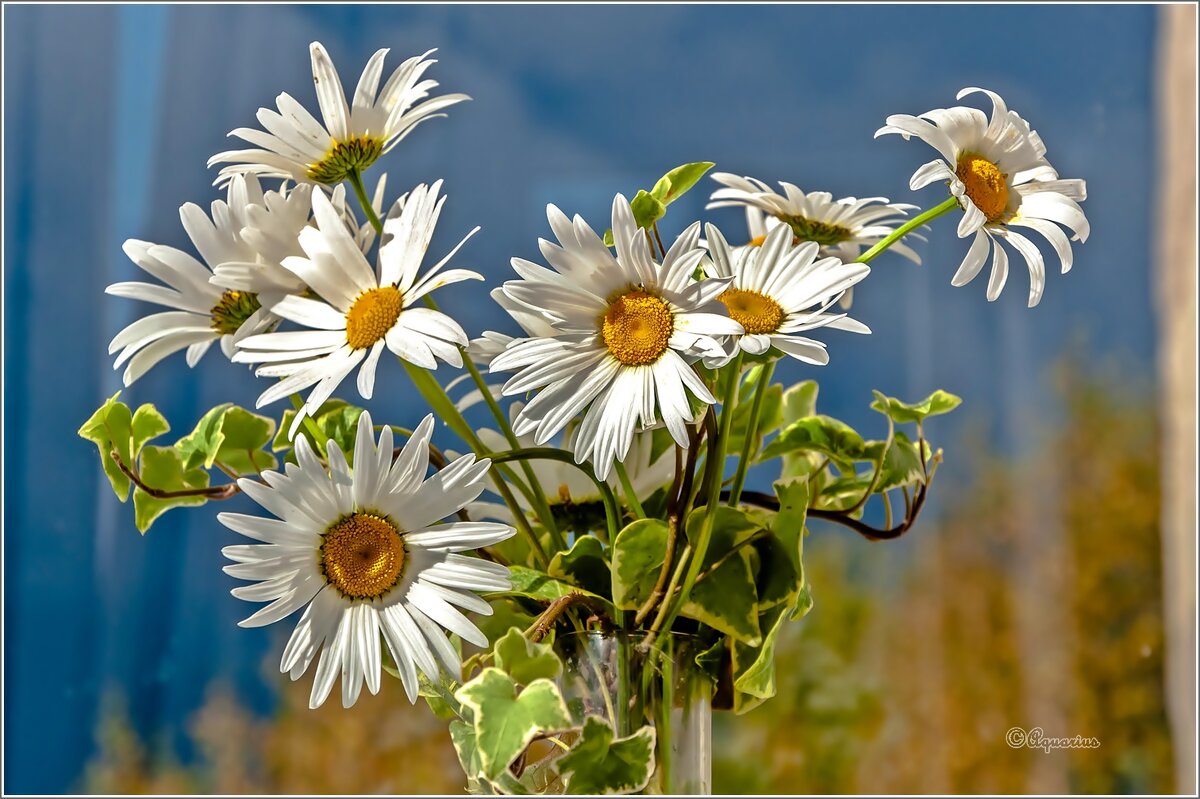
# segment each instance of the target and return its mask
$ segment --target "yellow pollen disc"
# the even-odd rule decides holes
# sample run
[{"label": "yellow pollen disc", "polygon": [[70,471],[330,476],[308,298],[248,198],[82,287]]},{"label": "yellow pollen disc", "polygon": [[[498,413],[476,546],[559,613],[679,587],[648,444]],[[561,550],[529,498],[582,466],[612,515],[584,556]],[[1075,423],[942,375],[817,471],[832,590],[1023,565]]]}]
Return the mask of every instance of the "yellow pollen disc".
[{"label": "yellow pollen disc", "polygon": [[395,586],[402,572],[405,558],[404,544],[398,530],[392,523],[377,515],[357,512],[332,525],[325,533],[320,551],[322,568],[326,580],[345,596],[357,599],[379,597]]},{"label": "yellow pollen disc", "polygon": [[730,317],[742,325],[748,334],[766,334],[776,332],[784,320],[785,315],[782,308],[774,299],[758,292],[750,290],[730,288],[717,297],[726,307]]},{"label": "yellow pollen disc", "polygon": [[1009,189],[1006,175],[992,162],[980,156],[971,154],[963,154],[959,159],[956,170],[956,176],[964,182],[966,194],[985,215],[990,223],[1001,220],[1006,216],[1009,196]]},{"label": "yellow pollen disc", "polygon": [[653,363],[665,352],[674,329],[674,318],[666,302],[659,297],[641,290],[634,290],[613,298],[600,322],[602,340],[611,354],[620,362],[627,365],[645,365]]},{"label": "yellow pollen disc", "polygon": [[386,335],[395,324],[402,310],[402,293],[394,286],[386,286],[368,290],[358,296],[346,315],[346,339],[352,349],[363,349],[371,346]]}]

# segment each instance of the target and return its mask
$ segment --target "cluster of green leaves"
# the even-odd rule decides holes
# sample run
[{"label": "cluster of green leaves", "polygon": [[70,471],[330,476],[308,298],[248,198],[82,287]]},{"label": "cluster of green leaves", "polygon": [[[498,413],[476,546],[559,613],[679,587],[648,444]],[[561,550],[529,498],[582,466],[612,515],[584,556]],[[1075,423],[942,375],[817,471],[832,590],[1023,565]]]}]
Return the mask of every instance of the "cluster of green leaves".
[{"label": "cluster of green leaves", "polygon": [[[132,489],[136,526],[144,534],[160,515],[173,507],[204,505],[208,498],[205,491],[210,485],[210,470],[215,468],[229,476],[253,475],[276,466],[276,457],[264,449],[276,431],[274,421],[229,403],[219,405],[205,414],[190,433],[169,446],[152,445],[148,442],[171,431],[169,424],[152,404],[143,404],[134,411],[118,399],[120,391],[105,402],[79,429],[78,434],[96,445],[104,471],[117,498],[126,503]],[[129,474],[136,475],[140,483],[153,491],[137,486]]]},{"label": "cluster of green leaves", "polygon": [[[453,693],[458,718],[450,722],[451,737],[472,792],[529,793],[539,791],[548,781],[561,780],[567,794],[607,794],[636,792],[646,786],[655,768],[655,730],[647,724],[626,737],[617,737],[608,719],[583,713],[580,706],[566,703],[556,680],[562,674],[563,664],[550,643],[532,642],[515,627],[496,640],[490,653],[492,663]],[[546,742],[567,750],[558,757],[548,758],[538,767],[530,769],[529,753],[536,742]]]},{"label": "cluster of green leaves", "polygon": [[[641,188],[630,201],[631,210],[639,229],[650,230],[664,217],[668,206],[688,191],[711,169],[716,165],[712,162],[697,162],[681,165],[669,171],[659,179],[649,191]],[[613,246],[612,229],[607,229],[604,235],[604,241],[607,246]]]}]

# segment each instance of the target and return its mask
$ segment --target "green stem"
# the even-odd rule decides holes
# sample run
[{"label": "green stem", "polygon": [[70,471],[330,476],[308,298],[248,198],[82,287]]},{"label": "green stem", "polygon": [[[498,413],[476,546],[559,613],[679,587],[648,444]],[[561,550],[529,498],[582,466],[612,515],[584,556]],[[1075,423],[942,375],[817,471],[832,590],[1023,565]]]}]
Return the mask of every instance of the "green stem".
[{"label": "green stem", "polygon": [[519,448],[509,452],[495,452],[488,455],[494,463],[502,463],[513,460],[521,461],[529,459],[543,459],[560,461],[574,466],[590,478],[599,492],[605,509],[608,543],[614,541],[618,530],[618,523],[620,519],[620,510],[611,488],[607,483],[596,476],[593,469],[585,464],[576,463],[570,452],[549,447]]},{"label": "green stem", "polygon": [[375,211],[367,195],[359,169],[353,168],[347,176],[354,190],[360,205],[369,222],[378,234],[382,233],[382,223]]},{"label": "green stem", "polygon": [[[310,415],[305,414],[302,419],[302,423],[313,437],[313,441],[318,453],[324,457],[328,435],[324,432]],[[303,401],[299,394],[292,394],[290,398],[296,413],[300,414],[305,402]]]},{"label": "green stem", "polygon": [[[482,457],[492,457],[489,449],[482,443],[440,385],[425,369],[411,364],[403,359],[399,359],[418,391],[430,406],[455,433]],[[509,469],[499,466],[490,473],[497,490],[513,515],[515,525],[527,542],[542,566],[548,568],[549,558],[525,516],[525,512],[516,500],[506,481],[506,477],[515,485],[522,486]]]},{"label": "green stem", "polygon": [[634,512],[638,519],[645,519],[646,515],[634,489],[624,464],[618,461],[615,464],[617,474],[619,479],[627,502],[629,506]]},{"label": "green stem", "polygon": [[702,566],[712,536],[717,509],[720,504],[720,497],[727,445],[736,408],[743,356],[740,352],[730,366],[730,372],[720,416],[719,429],[716,440],[709,442],[710,451],[706,459],[706,483],[708,500],[694,551],[690,558],[678,598],[671,603],[672,589],[668,589],[667,599],[662,606],[671,608],[664,619],[661,614],[655,621],[655,629],[669,632],[676,617],[688,599]]},{"label": "green stem", "polygon": [[[549,532],[557,548],[563,551],[567,549],[566,542],[558,528],[540,482],[527,461],[521,459],[519,463],[530,490],[530,497],[536,513],[541,523]],[[511,427],[503,411],[497,403],[478,368],[471,359],[468,353],[464,350],[463,355],[464,364],[485,401],[510,447],[514,450],[520,449],[521,445]],[[431,298],[427,294],[427,300],[431,307],[436,308]]]},{"label": "green stem", "polygon": [[868,263],[887,249],[894,243],[917,227],[948,212],[952,209],[959,207],[959,200],[952,196],[944,202],[926,211],[902,225],[855,260],[862,263]]},{"label": "green stem", "polygon": [[769,386],[775,364],[773,360],[761,366],[757,385],[745,434],[745,438],[731,489],[729,504],[736,507],[744,486],[747,472],[752,455],[757,451],[757,433],[760,415],[767,387]]}]

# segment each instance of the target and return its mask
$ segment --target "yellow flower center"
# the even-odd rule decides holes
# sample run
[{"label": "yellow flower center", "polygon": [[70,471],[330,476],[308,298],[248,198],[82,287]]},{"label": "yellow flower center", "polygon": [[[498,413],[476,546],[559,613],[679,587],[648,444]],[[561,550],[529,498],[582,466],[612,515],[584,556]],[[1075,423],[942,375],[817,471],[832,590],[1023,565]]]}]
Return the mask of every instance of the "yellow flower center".
[{"label": "yellow flower center", "polygon": [[1009,197],[1009,189],[1006,176],[993,162],[977,155],[966,153],[959,158],[956,170],[957,177],[964,183],[967,196],[987,217],[988,222],[998,222],[1006,216]]},{"label": "yellow flower center", "polygon": [[233,335],[247,319],[260,309],[261,305],[255,293],[230,290],[225,290],[210,312],[212,328],[223,335]]},{"label": "yellow flower center", "polygon": [[600,322],[602,340],[611,354],[620,362],[627,365],[645,365],[653,363],[665,352],[674,329],[674,318],[666,302],[659,297],[642,290],[632,290],[613,299]]},{"label": "yellow flower center", "polygon": [[357,599],[381,597],[396,584],[402,572],[405,558],[405,549],[398,529],[387,519],[370,513],[356,512],[333,525],[325,532],[320,552],[322,569],[326,580],[346,597]]},{"label": "yellow flower center", "polygon": [[730,317],[742,325],[747,334],[766,334],[776,332],[785,318],[783,310],[775,300],[759,292],[744,289],[730,288],[717,297],[726,307]]},{"label": "yellow flower center", "polygon": [[329,150],[321,160],[309,166],[307,173],[309,179],[324,184],[337,184],[346,179],[353,170],[364,170],[382,155],[384,140],[369,136],[360,136],[341,142],[334,142]]},{"label": "yellow flower center", "polygon": [[346,339],[352,349],[366,349],[384,337],[395,324],[402,310],[402,293],[394,286],[385,286],[367,290],[358,296],[346,315]]}]

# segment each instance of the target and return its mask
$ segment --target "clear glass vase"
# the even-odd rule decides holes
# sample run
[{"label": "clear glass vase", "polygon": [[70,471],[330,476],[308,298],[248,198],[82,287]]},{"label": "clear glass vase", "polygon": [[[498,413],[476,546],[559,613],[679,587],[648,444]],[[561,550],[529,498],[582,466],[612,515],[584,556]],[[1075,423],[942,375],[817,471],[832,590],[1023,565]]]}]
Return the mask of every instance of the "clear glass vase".
[{"label": "clear glass vase", "polygon": [[[629,736],[648,724],[655,730],[654,768],[646,785],[632,793],[702,795],[711,793],[711,712],[712,682],[696,665],[697,643],[694,637],[680,634],[660,635],[651,644],[643,633],[589,631],[562,635],[555,643],[565,667],[560,686],[574,721],[581,726],[587,716],[597,716],[609,723],[617,738]],[[527,770],[538,792],[559,793],[566,791],[553,766],[564,751],[561,745],[542,740],[527,751],[521,771]],[[561,744],[573,745],[572,735],[561,737]]]}]

